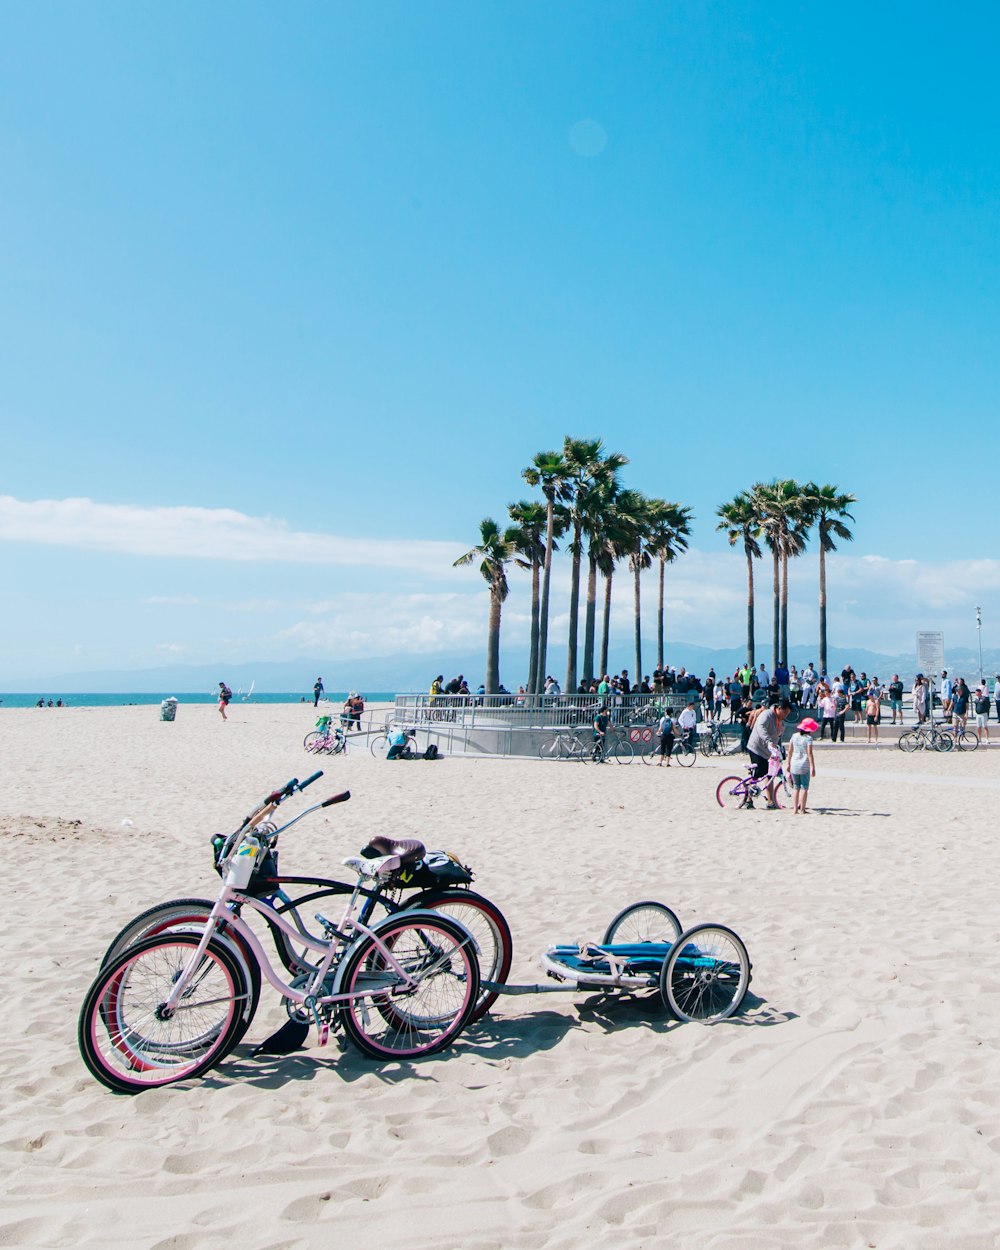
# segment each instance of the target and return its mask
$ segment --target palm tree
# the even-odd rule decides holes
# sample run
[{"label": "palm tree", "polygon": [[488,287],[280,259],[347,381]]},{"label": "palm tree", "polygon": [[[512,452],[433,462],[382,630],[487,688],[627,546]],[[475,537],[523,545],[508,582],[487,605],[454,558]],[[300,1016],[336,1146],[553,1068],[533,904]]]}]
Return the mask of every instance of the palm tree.
[{"label": "palm tree", "polygon": [[826,553],[837,550],[834,540],[853,541],[853,534],[843,520],[855,520],[848,508],[857,501],[855,496],[841,492],[833,485],[818,486],[814,481],[803,486],[803,494],[809,522],[816,524],[819,542],[819,662],[821,675],[827,672],[827,622]]},{"label": "palm tree", "polygon": [[651,555],[659,560],[657,644],[657,665],[662,669],[664,653],[664,589],[666,564],[675,561],[680,553],[688,549],[692,509],[673,503],[655,499],[650,501],[650,527],[648,545]]},{"label": "palm tree", "polygon": [[792,479],[781,479],[765,485],[758,483],[754,488],[762,515],[762,526],[767,544],[772,551],[773,569],[774,608],[772,641],[773,645],[772,668],[777,668],[779,662],[787,662],[788,559],[803,553],[808,527],[808,523],[802,487]]},{"label": "palm tree", "polygon": [[535,670],[529,674],[529,692],[538,694],[543,688],[546,671],[551,565],[553,552],[555,548],[555,512],[557,502],[566,498],[568,468],[560,452],[544,451],[536,454],[531,464],[522,471],[522,476],[529,485],[540,487],[546,502],[547,516],[545,559],[543,569],[539,616],[539,630]]},{"label": "palm tree", "polygon": [[603,541],[598,549],[597,558],[598,571],[605,577],[601,646],[598,672],[603,675],[608,672],[609,637],[613,579],[616,564],[627,557],[634,544],[634,527],[629,515],[629,509],[634,506],[635,492],[623,491],[613,495],[603,523]]},{"label": "palm tree", "polygon": [[583,683],[589,683],[594,677],[594,663],[596,623],[597,577],[602,568],[602,559],[607,543],[607,533],[617,491],[617,482],[600,482],[587,492],[584,510],[583,529],[588,541],[587,549],[588,567],[582,672]]},{"label": "palm tree", "polygon": [[515,558],[517,565],[531,572],[531,624],[528,675],[529,686],[536,674],[539,638],[540,594],[540,572],[545,559],[547,527],[547,509],[545,505],[536,501],[521,500],[508,506],[508,513],[513,524],[511,533],[517,554]]},{"label": "palm tree", "polygon": [[763,555],[758,541],[761,535],[761,519],[756,498],[751,492],[744,491],[738,493],[732,500],[716,508],[716,514],[720,519],[716,529],[725,531],[730,546],[735,547],[738,542],[742,542],[747,564],[747,662],[751,668],[755,665],[755,627],[754,614],[755,606],[753,561]]},{"label": "palm tree", "polygon": [[609,484],[615,480],[618,470],[628,462],[626,457],[618,453],[604,453],[603,441],[599,439],[575,439],[568,436],[564,439],[563,458],[568,467],[567,486],[573,493],[568,499],[572,537],[569,547],[571,558],[571,577],[567,664],[565,690],[571,692],[577,689],[577,661],[580,567],[583,548],[582,539],[584,519],[590,499],[590,491],[600,483]]},{"label": "palm tree", "polygon": [[481,558],[480,572],[489,585],[490,599],[485,682],[486,694],[497,694],[499,689],[499,643],[502,605],[508,594],[506,567],[515,556],[516,531],[511,527],[502,532],[492,518],[486,517],[480,523],[480,543],[455,561],[454,567],[463,566]]},{"label": "palm tree", "polygon": [[629,492],[636,499],[628,514],[633,533],[632,546],[628,558],[633,577],[634,638],[635,654],[635,681],[642,681],[640,580],[642,571],[652,565],[652,556],[648,542],[651,531],[651,501],[638,492]]}]

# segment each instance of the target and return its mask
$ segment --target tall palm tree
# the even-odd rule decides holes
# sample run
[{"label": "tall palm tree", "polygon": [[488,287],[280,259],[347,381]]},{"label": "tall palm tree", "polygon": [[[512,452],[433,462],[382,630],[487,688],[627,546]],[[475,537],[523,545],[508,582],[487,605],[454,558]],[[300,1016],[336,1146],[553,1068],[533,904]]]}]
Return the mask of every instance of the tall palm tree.
[{"label": "tall palm tree", "polygon": [[515,563],[531,572],[531,623],[528,674],[529,686],[536,673],[539,638],[540,595],[540,572],[545,559],[547,528],[547,507],[538,501],[521,500],[508,506],[508,513],[513,524],[511,534],[516,550]]},{"label": "tall palm tree", "polygon": [[664,660],[664,589],[666,564],[675,561],[680,554],[688,548],[692,510],[679,504],[656,499],[650,501],[650,528],[647,542],[651,554],[659,563],[657,642],[657,665],[662,668]]},{"label": "tall palm tree", "polygon": [[566,486],[572,491],[571,497],[567,499],[572,536],[569,546],[571,558],[571,577],[567,663],[565,690],[571,692],[577,689],[577,661],[580,567],[583,550],[582,540],[584,519],[591,491],[597,484],[613,482],[620,468],[629,462],[627,458],[619,453],[605,453],[603,441],[599,439],[575,439],[568,436],[564,439],[563,458],[569,469]]},{"label": "tall palm tree", "polygon": [[489,586],[490,598],[485,681],[486,694],[497,694],[499,689],[499,646],[502,605],[508,594],[506,567],[515,556],[515,531],[511,528],[501,531],[494,519],[487,517],[480,522],[480,543],[453,562],[455,567],[464,566],[481,559],[480,572]]},{"label": "tall palm tree", "polygon": [[626,559],[634,544],[634,527],[629,515],[636,492],[622,491],[613,495],[603,523],[603,541],[600,545],[597,555],[598,570],[605,578],[602,627],[602,636],[598,671],[602,676],[608,672],[610,620],[614,571],[618,562]]},{"label": "tall palm tree", "polygon": [[529,485],[539,487],[545,499],[547,512],[546,547],[542,578],[539,618],[539,632],[535,671],[529,675],[529,692],[538,693],[543,689],[546,671],[551,568],[552,558],[555,547],[555,511],[557,502],[566,498],[568,489],[567,485],[568,467],[561,453],[554,451],[542,451],[535,455],[530,465],[522,471],[522,476]]},{"label": "tall palm tree", "polygon": [[635,503],[629,514],[630,523],[633,529],[633,544],[628,557],[633,576],[634,640],[635,652],[635,679],[640,682],[642,677],[640,580],[642,571],[652,565],[652,556],[649,544],[649,538],[651,531],[651,501],[638,492],[631,492],[635,497]]},{"label": "tall palm tree", "polygon": [[587,541],[588,574],[587,579],[582,676],[583,682],[588,683],[594,678],[597,588],[598,573],[602,570],[602,556],[606,549],[608,528],[618,487],[615,481],[597,483],[588,491],[585,502],[583,528]]},{"label": "tall palm tree", "polygon": [[852,494],[840,492],[836,486],[830,485],[819,486],[811,481],[802,488],[809,521],[817,526],[819,545],[819,657],[820,673],[825,674],[827,670],[827,618],[826,553],[836,550],[835,539],[852,542],[853,534],[844,521],[854,519],[848,508],[858,500]]},{"label": "tall palm tree", "polygon": [[772,638],[773,650],[772,664],[775,669],[780,662],[787,663],[788,563],[790,557],[800,555],[804,549],[808,526],[807,511],[802,487],[792,479],[780,479],[767,484],[757,484],[754,488],[762,515],[762,526],[766,542],[772,552],[773,570],[774,609]]},{"label": "tall palm tree", "polygon": [[729,544],[734,547],[741,542],[747,562],[747,662],[751,668],[755,665],[755,629],[754,560],[761,558],[762,552],[758,541],[761,535],[761,519],[757,501],[752,492],[742,490],[730,501],[719,506],[715,514],[720,518],[716,529],[725,531]]}]

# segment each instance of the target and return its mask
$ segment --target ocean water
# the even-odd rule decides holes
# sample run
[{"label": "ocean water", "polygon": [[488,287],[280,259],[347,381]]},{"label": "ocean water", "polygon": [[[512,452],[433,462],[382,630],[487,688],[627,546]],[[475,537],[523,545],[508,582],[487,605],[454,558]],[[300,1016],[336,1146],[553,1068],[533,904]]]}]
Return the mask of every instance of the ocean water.
[{"label": "ocean water", "polygon": [[[168,691],[160,693],[141,692],[133,693],[83,693],[64,695],[56,692],[35,695],[0,693],[0,708],[26,708],[36,706],[39,698],[44,698],[46,706],[50,698],[54,706],[60,697],[64,707],[91,707],[145,705],[159,705],[166,697],[175,697],[180,704],[217,704],[217,694]],[[312,703],[312,695],[305,696],[299,692],[265,693],[255,692],[248,698],[234,691],[233,704]],[[361,691],[366,703],[394,702],[395,692],[369,692]],[[346,692],[329,692],[319,706],[339,708],[348,696]]]}]

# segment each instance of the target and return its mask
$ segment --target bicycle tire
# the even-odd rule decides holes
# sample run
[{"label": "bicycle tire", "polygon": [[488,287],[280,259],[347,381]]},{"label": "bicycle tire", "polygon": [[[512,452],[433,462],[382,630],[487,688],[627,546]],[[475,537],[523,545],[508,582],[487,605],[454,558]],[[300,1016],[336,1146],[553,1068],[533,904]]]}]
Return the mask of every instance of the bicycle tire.
[{"label": "bicycle tire", "polygon": [[636,751],[633,745],[628,739],[622,739],[615,742],[610,752],[610,757],[615,762],[622,765],[630,765]]},{"label": "bicycle tire", "polygon": [[980,741],[978,734],[974,731],[970,730],[965,730],[956,736],[956,746],[961,751],[974,751],[978,748]]},{"label": "bicycle tire", "polygon": [[373,737],[370,743],[370,750],[374,758],[384,758],[387,750],[387,734],[383,733]]},{"label": "bicycle tire", "polygon": [[554,735],[544,741],[539,745],[537,753],[540,759],[545,760],[560,758],[561,754],[560,741],[560,735]]},{"label": "bicycle tire", "polygon": [[731,810],[744,808],[748,800],[748,793],[747,778],[731,776],[722,779],[716,788],[716,798],[720,807]]},{"label": "bicycle tire", "polygon": [[318,744],[328,736],[324,732],[317,730],[308,732],[303,741],[303,748],[313,754],[325,749]]},{"label": "bicycle tire", "polygon": [[955,745],[954,739],[950,733],[942,731],[933,735],[931,744],[935,750],[941,753],[948,753],[952,751]]},{"label": "bicycle tire", "polygon": [[128,948],[101,970],[85,996],[78,1023],[78,1043],[84,1063],[95,1078],[111,1090],[132,1094],[199,1076],[220,1062],[236,1043],[242,1013],[239,1006],[250,993],[239,964],[230,947],[214,938],[208,943],[201,966],[177,1010],[165,1019],[159,1009],[200,941],[196,934],[169,933],[154,936]]},{"label": "bicycle tire", "polygon": [[692,767],[697,756],[697,750],[693,747],[687,747],[681,742],[676,742],[672,753],[676,763],[683,767]]},{"label": "bicycle tire", "polygon": [[350,946],[339,968],[334,987],[335,994],[361,993],[363,997],[339,1006],[339,1018],[347,1037],[362,1053],[379,1060],[409,1059],[434,1053],[448,1046],[467,1024],[476,1005],[479,987],[479,964],[466,929],[446,916],[425,911],[419,914],[400,912],[378,926],[376,935],[418,984],[410,991],[389,965],[374,938],[365,934]]},{"label": "bicycle tire", "polygon": [[680,1021],[709,1023],[726,1019],[739,1009],[747,993],[751,974],[750,960],[744,944],[735,932],[725,926],[701,923],[681,934],[664,961],[660,976],[660,990],[665,1005]]},{"label": "bicycle tire", "polygon": [[[102,970],[129,948],[146,939],[169,932],[184,932],[200,934],[215,904],[208,899],[186,898],[166,901],[149,908],[135,917],[122,928],[109,945],[101,959],[100,966]],[[251,1024],[259,1002],[261,983],[260,969],[255,957],[240,934],[229,926],[222,924],[215,934],[233,948],[251,991],[236,1042],[240,1041]]]},{"label": "bicycle tire", "polygon": [[601,945],[610,945],[616,942],[631,943],[664,943],[673,944],[682,932],[682,925],[673,910],[661,903],[647,900],[630,905],[617,914],[607,926]]},{"label": "bicycle tire", "polygon": [[[428,909],[440,911],[458,921],[471,933],[477,944],[481,980],[497,984],[505,984],[510,971],[513,954],[513,942],[509,925],[500,909],[488,899],[472,891],[461,889],[423,891],[407,901],[401,910]],[[497,1001],[500,993],[484,989],[481,984],[468,1024],[473,1024],[484,1016]]]},{"label": "bicycle tire", "polygon": [[917,730],[909,730],[900,735],[897,741],[897,745],[900,750],[907,754],[914,753],[921,745],[919,736]]}]

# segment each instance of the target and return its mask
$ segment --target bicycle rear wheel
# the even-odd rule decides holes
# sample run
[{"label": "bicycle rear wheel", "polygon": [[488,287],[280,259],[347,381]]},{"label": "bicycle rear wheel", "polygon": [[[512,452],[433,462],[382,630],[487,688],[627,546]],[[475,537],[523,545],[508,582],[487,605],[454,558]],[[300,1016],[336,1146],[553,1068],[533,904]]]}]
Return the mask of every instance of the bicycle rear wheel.
[{"label": "bicycle rear wheel", "polygon": [[398,973],[373,937],[363,936],[350,946],[338,974],[334,993],[358,995],[340,1008],[340,1018],[347,1036],[362,1052],[376,1059],[402,1059],[431,1054],[449,1045],[467,1024],[476,1006],[479,988],[479,964],[467,931],[446,916],[423,913],[418,916],[401,913],[377,928],[378,937],[407,975]]},{"label": "bicycle rear wheel", "polygon": [[681,933],[682,927],[675,913],[669,907],[654,901],[643,901],[629,906],[616,915],[610,923],[602,940],[602,946],[617,943],[673,943]]},{"label": "bicycle rear wheel", "polygon": [[384,758],[387,750],[387,735],[383,733],[375,736],[371,739],[370,748],[372,755],[376,758]]},{"label": "bicycle rear wheel", "polygon": [[129,948],[101,969],[85,998],[79,1018],[78,1042],[85,1064],[96,1079],[116,1092],[133,1093],[196,1077],[220,1062],[236,1043],[243,1009],[250,991],[236,957],[225,943],[212,939],[174,1011],[166,1013],[163,1006],[199,943],[197,934],[169,933],[149,938]]},{"label": "bicycle rear wheel", "polygon": [[303,741],[304,750],[314,753],[324,752],[327,736],[323,731],[314,730],[307,734]]},{"label": "bicycle rear wheel", "polygon": [[633,745],[628,739],[622,739],[615,742],[609,753],[610,757],[617,763],[627,765],[631,763],[635,752]]},{"label": "bicycle rear wheel", "polygon": [[957,736],[956,743],[959,750],[966,751],[974,751],[978,748],[980,741],[978,734],[970,730],[966,730]]},{"label": "bicycle rear wheel", "polygon": [[[448,891],[432,891],[417,895],[408,901],[404,910],[428,908],[445,914],[459,921],[472,935],[477,945],[481,980],[497,984],[505,984],[512,963],[513,943],[509,926],[501,911],[488,899],[469,890],[455,889]],[[480,984],[478,996],[468,1023],[472,1024],[488,1012],[498,998],[498,992],[486,989]]]},{"label": "bicycle rear wheel", "polygon": [[739,809],[746,806],[748,799],[747,779],[731,776],[723,779],[719,784],[716,791],[717,801],[721,807],[729,809]]},{"label": "bicycle rear wheel", "polygon": [[916,730],[909,730],[900,735],[897,742],[899,749],[906,753],[912,753],[916,751],[920,745],[920,739]]},{"label": "bicycle rear wheel", "polygon": [[663,964],[660,977],[660,987],[665,1006],[680,1020],[688,1022],[711,1022],[725,1019],[738,1010],[744,999],[750,982],[751,965],[745,946],[736,933],[723,926],[702,923],[680,935]]}]

